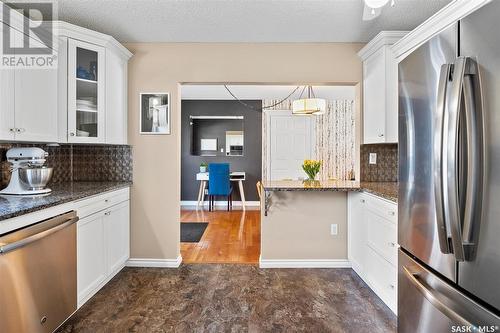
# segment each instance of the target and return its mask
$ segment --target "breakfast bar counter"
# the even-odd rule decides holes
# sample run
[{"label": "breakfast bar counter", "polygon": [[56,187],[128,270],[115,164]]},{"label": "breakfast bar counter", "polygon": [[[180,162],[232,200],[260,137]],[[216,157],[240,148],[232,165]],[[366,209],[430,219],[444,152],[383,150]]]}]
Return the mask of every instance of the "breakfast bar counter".
[{"label": "breakfast bar counter", "polygon": [[348,213],[347,209],[348,193],[364,191],[392,201],[397,201],[397,183],[388,183],[328,180],[314,181],[286,180],[284,181],[263,181],[261,199],[261,256],[260,263],[261,267],[302,267],[307,264],[311,267],[347,267],[349,263],[347,256],[347,227]]},{"label": "breakfast bar counter", "polygon": [[266,191],[361,191],[360,183],[356,181],[327,180],[281,180],[279,181],[263,181],[262,185],[265,192]]},{"label": "breakfast bar counter", "polygon": [[360,183],[355,181],[344,181],[330,180],[314,181],[288,180],[284,181],[262,181],[261,210],[261,256],[260,263],[261,267],[292,267],[296,265],[302,266],[306,263],[312,267],[343,267],[348,264],[347,255],[347,193],[353,191],[361,191]]}]

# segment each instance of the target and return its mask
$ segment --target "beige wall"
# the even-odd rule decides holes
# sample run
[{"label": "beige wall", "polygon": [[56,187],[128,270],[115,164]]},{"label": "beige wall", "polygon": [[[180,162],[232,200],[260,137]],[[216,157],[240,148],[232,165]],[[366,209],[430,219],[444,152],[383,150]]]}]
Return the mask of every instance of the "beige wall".
[{"label": "beige wall", "polygon": [[[131,258],[175,259],[179,254],[180,178],[180,83],[274,83],[315,84],[333,83],[357,85],[362,79],[362,65],[356,53],[364,44],[354,43],[344,44],[340,43],[322,44],[288,43],[279,44],[157,43],[132,43],[125,46],[135,55],[130,60],[128,69],[129,85],[129,142],[133,147],[134,184],[131,191]],[[155,136],[139,135],[138,123],[139,117],[139,92],[167,92],[171,93],[172,134]]]},{"label": "beige wall", "polygon": [[[313,191],[291,191],[289,192],[271,192],[270,206],[267,216],[261,215],[261,260],[320,259],[347,259],[347,192]],[[330,224],[337,224],[338,235],[330,235]]]}]

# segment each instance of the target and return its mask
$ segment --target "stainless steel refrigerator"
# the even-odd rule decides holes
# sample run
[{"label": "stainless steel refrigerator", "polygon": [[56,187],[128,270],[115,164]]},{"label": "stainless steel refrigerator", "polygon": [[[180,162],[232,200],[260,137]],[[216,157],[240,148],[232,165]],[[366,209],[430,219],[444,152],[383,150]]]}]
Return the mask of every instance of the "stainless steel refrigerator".
[{"label": "stainless steel refrigerator", "polygon": [[398,328],[400,332],[500,332],[500,87],[500,1],[493,1],[445,30],[421,46],[399,64],[399,217],[398,240],[400,245],[398,279]]}]

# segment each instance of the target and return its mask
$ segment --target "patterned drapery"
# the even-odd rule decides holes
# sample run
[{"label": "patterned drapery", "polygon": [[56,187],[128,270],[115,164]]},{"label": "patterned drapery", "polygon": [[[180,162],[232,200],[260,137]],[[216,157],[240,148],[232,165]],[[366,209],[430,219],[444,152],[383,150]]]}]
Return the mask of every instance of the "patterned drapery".
[{"label": "patterned drapery", "polygon": [[[319,177],[321,179],[330,179],[345,180],[354,179],[355,175],[355,109],[353,100],[328,100],[326,112],[323,116],[315,116],[315,122],[316,140],[314,150],[314,158],[323,162]],[[264,119],[262,133],[263,137],[262,158],[263,164],[262,169],[263,175],[263,179],[268,179],[267,165],[266,161],[267,149],[267,125]],[[291,101],[289,100],[266,110],[291,110]],[[263,100],[263,107],[272,105],[279,100]]]}]

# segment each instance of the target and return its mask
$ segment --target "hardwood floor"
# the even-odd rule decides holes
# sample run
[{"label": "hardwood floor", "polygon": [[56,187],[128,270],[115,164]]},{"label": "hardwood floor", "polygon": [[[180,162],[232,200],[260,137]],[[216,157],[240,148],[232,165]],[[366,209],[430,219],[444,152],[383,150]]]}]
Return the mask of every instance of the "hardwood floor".
[{"label": "hardwood floor", "polygon": [[260,251],[260,210],[249,210],[245,211],[237,210],[229,211],[223,210],[210,212],[201,210],[181,210],[181,222],[209,222],[208,226],[204,233],[199,243],[187,243],[181,242],[181,254],[183,259],[183,263],[234,263],[257,264],[259,259]]}]

